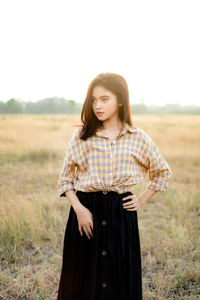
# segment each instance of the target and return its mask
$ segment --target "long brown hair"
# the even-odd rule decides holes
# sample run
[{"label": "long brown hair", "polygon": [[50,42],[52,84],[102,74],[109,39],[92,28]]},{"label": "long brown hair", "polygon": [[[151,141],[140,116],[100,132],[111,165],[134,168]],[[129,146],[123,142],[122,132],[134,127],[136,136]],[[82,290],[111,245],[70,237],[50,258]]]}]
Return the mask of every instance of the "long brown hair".
[{"label": "long brown hair", "polygon": [[91,98],[93,90],[95,86],[101,86],[105,88],[113,93],[117,96],[118,105],[121,104],[118,109],[118,117],[124,125],[125,122],[132,126],[133,124],[131,117],[131,109],[129,99],[129,92],[127,83],[125,79],[120,75],[113,73],[105,72],[107,73],[101,73],[95,77],[89,85],[84,103],[82,109],[81,116],[81,120],[83,124],[82,129],[80,133],[80,138],[84,140],[94,135],[97,129],[102,126],[102,121],[98,120],[92,109],[92,103]]}]

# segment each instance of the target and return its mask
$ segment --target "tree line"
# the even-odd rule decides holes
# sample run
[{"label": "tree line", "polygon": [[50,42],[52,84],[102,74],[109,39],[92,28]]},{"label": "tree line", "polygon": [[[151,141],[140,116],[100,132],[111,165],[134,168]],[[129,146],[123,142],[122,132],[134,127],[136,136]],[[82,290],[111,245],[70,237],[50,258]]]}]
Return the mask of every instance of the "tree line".
[{"label": "tree line", "polygon": [[[64,98],[52,97],[54,98],[48,98],[34,102],[29,101],[29,102],[22,101],[14,98],[10,99],[6,102],[0,101],[0,114],[80,114],[83,104],[79,103],[74,100],[68,100]],[[200,114],[200,106],[193,105],[183,106],[176,104],[167,104],[163,106],[158,106],[154,105],[148,106],[144,103],[144,100],[141,100],[141,102],[137,104],[131,104],[131,110],[133,114]]]}]

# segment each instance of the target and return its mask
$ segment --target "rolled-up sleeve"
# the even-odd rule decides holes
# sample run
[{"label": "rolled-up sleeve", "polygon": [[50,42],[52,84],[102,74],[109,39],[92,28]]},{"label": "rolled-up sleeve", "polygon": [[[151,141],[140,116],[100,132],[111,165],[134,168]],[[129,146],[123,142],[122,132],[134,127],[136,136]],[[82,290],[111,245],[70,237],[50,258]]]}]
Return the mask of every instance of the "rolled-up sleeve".
[{"label": "rolled-up sleeve", "polygon": [[76,136],[77,130],[76,130],[73,135],[71,139],[69,140],[65,154],[64,163],[60,174],[58,180],[57,185],[58,193],[60,197],[66,197],[65,192],[69,190],[74,190],[74,181],[76,177],[75,171],[77,166],[76,165],[74,157],[74,150],[76,146],[77,140]]},{"label": "rolled-up sleeve", "polygon": [[147,165],[146,165],[148,169],[150,182],[147,187],[147,188],[152,189],[158,191],[166,191],[168,186],[169,180],[170,177],[172,173],[171,169],[169,165],[163,157],[158,148],[151,138],[144,132],[144,137],[145,153]]}]

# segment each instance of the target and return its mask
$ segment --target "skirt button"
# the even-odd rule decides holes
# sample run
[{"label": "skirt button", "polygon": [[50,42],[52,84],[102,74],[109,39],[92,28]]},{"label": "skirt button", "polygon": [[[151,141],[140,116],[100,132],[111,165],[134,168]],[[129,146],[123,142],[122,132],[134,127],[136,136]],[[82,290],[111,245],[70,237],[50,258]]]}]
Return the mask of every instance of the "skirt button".
[{"label": "skirt button", "polygon": [[107,194],[107,191],[105,190],[104,189],[103,194]]},{"label": "skirt button", "polygon": [[106,220],[102,220],[102,225],[106,225],[107,223],[107,221]]}]

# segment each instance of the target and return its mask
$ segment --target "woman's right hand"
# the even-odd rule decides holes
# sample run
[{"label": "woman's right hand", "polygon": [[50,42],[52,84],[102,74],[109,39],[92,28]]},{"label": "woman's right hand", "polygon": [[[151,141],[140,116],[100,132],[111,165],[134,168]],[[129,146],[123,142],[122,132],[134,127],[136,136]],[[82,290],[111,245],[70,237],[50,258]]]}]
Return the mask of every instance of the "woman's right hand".
[{"label": "woman's right hand", "polygon": [[81,236],[83,235],[83,233],[82,228],[89,239],[93,236],[93,231],[92,233],[93,227],[93,215],[90,210],[85,207],[86,206],[81,205],[76,212],[77,217],[78,221],[78,225]]}]

